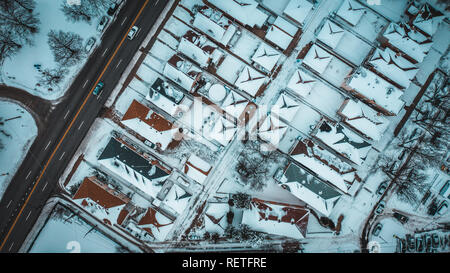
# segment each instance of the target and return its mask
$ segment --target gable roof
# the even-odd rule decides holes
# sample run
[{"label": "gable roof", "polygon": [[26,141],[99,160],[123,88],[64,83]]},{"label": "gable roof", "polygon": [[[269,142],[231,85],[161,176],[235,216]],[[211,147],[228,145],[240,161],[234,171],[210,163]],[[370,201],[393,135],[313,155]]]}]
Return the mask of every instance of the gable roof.
[{"label": "gable roof", "polygon": [[346,21],[351,25],[356,26],[360,20],[364,13],[365,7],[358,3],[358,2],[351,0],[344,0],[337,12],[337,15]]},{"label": "gable roof", "polygon": [[286,50],[290,44],[298,30],[299,29],[281,17],[279,15],[274,22],[269,28],[265,36],[266,39],[269,40],[281,48],[281,49]]},{"label": "gable roof", "polygon": [[333,49],[335,49],[336,48],[343,37],[346,31],[335,23],[329,20],[327,20],[320,31],[317,37],[318,39],[329,46]]},{"label": "gable roof", "polygon": [[205,33],[213,39],[222,44],[226,46],[229,42],[233,36],[237,29],[230,21],[219,12],[207,7],[203,7],[195,16],[194,19],[193,26]]},{"label": "gable roof", "polygon": [[266,116],[263,122],[258,124],[259,128],[257,128],[257,132],[258,136],[259,137],[263,140],[275,146],[277,146],[283,137],[286,131],[288,126],[283,122],[276,117],[270,114],[270,115]]},{"label": "gable roof", "polygon": [[310,2],[306,0],[290,0],[288,4],[285,8],[283,12],[285,14],[289,17],[295,21],[300,24],[303,24],[306,18],[311,11],[314,5]]},{"label": "gable roof", "polygon": [[200,158],[194,154],[191,154],[191,155],[186,162],[184,166],[184,173],[191,178],[199,183],[203,183],[206,178],[209,174],[212,168],[212,166],[207,162]]},{"label": "gable roof", "polygon": [[297,69],[294,73],[289,81],[288,85],[287,86],[288,88],[294,91],[299,95],[303,97],[306,97],[313,88],[317,80],[312,76],[302,70]]},{"label": "gable roof", "polygon": [[288,122],[292,121],[300,107],[299,108],[299,103],[283,92],[279,97],[275,104],[273,105],[271,109],[271,113],[274,113],[281,118],[282,118]]},{"label": "gable roof", "polygon": [[315,44],[311,47],[303,60],[303,63],[307,65],[314,70],[321,74],[325,71],[328,65],[331,61],[333,56],[326,51],[320,47]]},{"label": "gable roof", "polygon": [[264,83],[266,79],[265,76],[256,70],[247,65],[246,65],[235,82],[235,86],[252,96],[255,96],[259,89]]},{"label": "gable roof", "polygon": [[413,25],[415,26],[430,36],[431,36],[435,33],[437,29],[439,24],[443,21],[445,17],[443,13],[436,9],[428,3],[424,3],[420,10],[419,11],[416,15],[413,21]]},{"label": "gable roof", "polygon": [[228,225],[227,219],[226,215],[230,210],[228,203],[214,202],[208,202],[206,210],[204,216],[204,220],[205,230],[211,233],[216,232],[221,235],[224,231]]},{"label": "gable roof", "polygon": [[256,63],[263,67],[265,69],[270,72],[274,67],[280,58],[281,57],[281,53],[276,50],[265,43],[264,42],[259,45],[259,46],[254,54],[251,59]]},{"label": "gable roof", "polygon": [[240,22],[245,25],[249,25],[251,27],[261,27],[269,17],[268,15],[257,8],[258,4],[255,0],[231,0],[227,1],[219,0],[208,0],[208,2],[212,4]]},{"label": "gable roof", "polygon": [[162,241],[170,230],[171,226],[174,222],[165,216],[158,211],[150,207],[139,221],[137,225],[144,230],[157,240]]}]

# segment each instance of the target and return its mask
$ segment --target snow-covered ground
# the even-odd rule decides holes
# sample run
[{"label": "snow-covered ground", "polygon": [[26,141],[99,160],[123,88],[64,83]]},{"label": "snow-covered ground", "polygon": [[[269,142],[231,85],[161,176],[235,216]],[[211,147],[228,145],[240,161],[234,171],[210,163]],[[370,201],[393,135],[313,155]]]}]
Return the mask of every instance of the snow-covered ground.
[{"label": "snow-covered ground", "polygon": [[[54,59],[52,51],[48,44],[48,33],[52,30],[69,32],[73,32],[79,35],[83,38],[83,50],[87,41],[90,37],[94,37],[96,42],[90,53],[94,51],[96,46],[100,43],[102,32],[97,31],[97,26],[102,16],[106,14],[106,9],[100,17],[93,17],[90,24],[83,21],[76,22],[68,21],[61,9],[61,5],[67,0],[40,0],[36,2],[36,7],[35,11],[40,19],[39,32],[32,37],[33,41],[33,46],[26,45],[21,48],[18,53],[10,58],[5,60],[1,68],[1,79],[4,84],[23,89],[32,94],[41,97],[45,99],[54,100],[62,96],[88,58],[86,56],[81,62],[69,68],[69,73],[66,74],[64,79],[59,85],[48,91],[48,87],[38,86],[38,78],[41,73],[34,65],[41,65],[41,69],[51,68],[52,69],[58,66]],[[108,17],[110,21],[111,23],[111,17]]]},{"label": "snow-covered ground", "polygon": [[0,141],[3,147],[0,151],[0,200],[8,185],[36,137],[38,132],[36,124],[31,114],[18,104],[4,100],[0,100]]}]

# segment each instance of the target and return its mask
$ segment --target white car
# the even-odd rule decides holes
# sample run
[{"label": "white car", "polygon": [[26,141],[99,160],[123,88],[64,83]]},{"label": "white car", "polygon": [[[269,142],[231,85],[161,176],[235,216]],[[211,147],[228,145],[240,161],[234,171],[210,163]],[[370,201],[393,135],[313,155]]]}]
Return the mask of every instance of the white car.
[{"label": "white car", "polygon": [[139,30],[140,29],[136,26],[133,26],[129,32],[128,35],[128,39],[131,40],[135,37]]},{"label": "white car", "polygon": [[109,21],[109,18],[107,16],[103,16],[100,21],[97,27],[97,30],[100,32],[102,32],[105,28]]}]

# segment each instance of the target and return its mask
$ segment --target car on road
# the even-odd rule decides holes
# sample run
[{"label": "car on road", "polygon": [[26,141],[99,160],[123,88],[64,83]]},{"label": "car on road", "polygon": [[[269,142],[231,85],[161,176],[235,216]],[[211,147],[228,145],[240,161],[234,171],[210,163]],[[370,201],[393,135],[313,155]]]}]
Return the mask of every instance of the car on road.
[{"label": "car on road", "polygon": [[103,16],[100,21],[97,27],[97,30],[100,32],[104,30],[106,26],[109,21],[109,18],[107,16]]},{"label": "car on road", "polygon": [[381,201],[377,207],[375,211],[376,212],[374,213],[378,215],[383,213],[384,211],[385,205],[386,205],[385,201]]},{"label": "car on road", "polygon": [[448,203],[445,201],[443,201],[438,207],[437,212],[437,214],[442,215],[443,215],[447,212],[448,208]]},{"label": "car on road", "polygon": [[439,246],[439,237],[437,233],[433,233],[431,237],[432,239],[432,247],[434,248],[438,248]]},{"label": "car on road", "polygon": [[87,41],[85,46],[84,49],[86,53],[89,53],[92,49],[95,44],[96,40],[94,37],[90,37]]},{"label": "car on road", "polygon": [[129,32],[128,35],[128,39],[131,40],[136,36],[139,30],[140,29],[136,26],[133,26]]},{"label": "car on road", "polygon": [[388,186],[388,182],[386,181],[385,181],[381,183],[378,188],[376,192],[377,195],[382,195],[386,190]]},{"label": "car on road", "polygon": [[406,216],[397,212],[394,212],[393,214],[394,218],[395,218],[403,224],[405,224],[407,221],[408,223],[409,217]]},{"label": "car on road", "polygon": [[374,236],[378,236],[380,233],[382,229],[383,225],[380,223],[378,223],[374,228],[372,231],[372,235]]},{"label": "car on road", "polygon": [[103,89],[104,83],[100,81],[96,86],[93,92],[93,95],[98,95],[101,91]]}]

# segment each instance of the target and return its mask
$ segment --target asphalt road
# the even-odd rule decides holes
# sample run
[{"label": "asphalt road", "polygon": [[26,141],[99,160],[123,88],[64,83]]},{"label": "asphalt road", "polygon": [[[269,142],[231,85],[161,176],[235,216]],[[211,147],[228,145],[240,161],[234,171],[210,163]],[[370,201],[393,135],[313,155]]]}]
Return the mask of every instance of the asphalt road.
[{"label": "asphalt road", "polygon": [[[135,24],[141,29],[133,40],[125,40],[115,55],[114,52],[132,24],[145,2],[144,0],[128,0],[119,12],[116,19],[103,35],[102,43],[95,50],[61,101],[44,120],[44,129],[36,138],[21,166],[13,178],[0,203],[0,252],[18,252],[27,235],[31,230],[48,198],[58,189],[57,182],[66,167],[114,88],[124,71],[167,3],[165,0],[149,0]],[[66,131],[94,85],[111,58],[109,65],[101,79],[104,84],[104,90],[97,96],[90,96],[65,136]],[[38,179],[44,167],[50,158],[50,162],[39,180]],[[58,143],[65,135],[64,139],[58,147]]]}]

